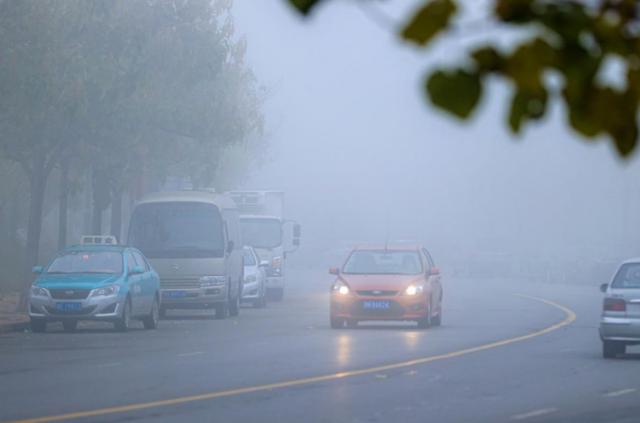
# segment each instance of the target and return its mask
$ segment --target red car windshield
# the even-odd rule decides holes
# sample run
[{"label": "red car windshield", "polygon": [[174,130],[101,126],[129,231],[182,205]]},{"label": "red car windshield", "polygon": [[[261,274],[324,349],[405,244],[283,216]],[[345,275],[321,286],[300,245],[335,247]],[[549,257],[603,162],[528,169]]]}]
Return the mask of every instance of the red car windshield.
[{"label": "red car windshield", "polygon": [[387,251],[357,250],[352,253],[344,266],[343,273],[348,274],[390,274],[413,275],[422,273],[423,269],[419,254],[415,251]]}]

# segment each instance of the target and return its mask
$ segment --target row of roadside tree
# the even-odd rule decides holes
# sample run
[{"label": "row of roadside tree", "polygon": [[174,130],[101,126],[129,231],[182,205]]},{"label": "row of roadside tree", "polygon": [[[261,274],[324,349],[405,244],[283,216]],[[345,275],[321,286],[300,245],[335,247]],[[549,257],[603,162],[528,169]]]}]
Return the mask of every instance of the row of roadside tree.
[{"label": "row of roadside tree", "polygon": [[266,147],[261,143],[263,91],[244,61],[246,42],[234,33],[230,0],[143,0],[121,1],[85,0],[0,0],[0,201],[0,264],[3,268],[0,290],[28,288],[30,267],[83,232],[123,234],[123,216],[132,203],[144,193],[166,185],[170,180],[187,180],[193,187],[231,188],[263,154]]}]

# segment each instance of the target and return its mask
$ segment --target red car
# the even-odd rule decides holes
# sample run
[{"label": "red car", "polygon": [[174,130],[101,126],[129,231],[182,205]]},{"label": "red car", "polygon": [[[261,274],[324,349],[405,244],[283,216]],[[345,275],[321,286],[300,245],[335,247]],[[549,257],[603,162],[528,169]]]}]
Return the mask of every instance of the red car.
[{"label": "red car", "polygon": [[417,321],[419,329],[431,326],[440,326],[442,319],[442,304],[443,292],[440,280],[440,271],[435,265],[428,251],[419,245],[384,246],[386,245],[353,248],[342,268],[331,268],[330,273],[338,276],[331,288],[330,323],[332,328],[342,328],[345,324],[354,328],[358,322],[368,320]]}]

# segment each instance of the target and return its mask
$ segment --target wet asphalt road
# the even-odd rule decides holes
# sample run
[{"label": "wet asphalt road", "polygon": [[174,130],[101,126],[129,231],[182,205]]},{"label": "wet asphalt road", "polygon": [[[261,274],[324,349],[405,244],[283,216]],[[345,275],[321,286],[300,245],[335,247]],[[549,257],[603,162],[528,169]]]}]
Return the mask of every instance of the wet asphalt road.
[{"label": "wet asphalt road", "polygon": [[[515,421],[538,422],[640,422],[640,348],[631,348],[625,357],[615,360],[602,360],[597,330],[601,295],[596,287],[531,284],[506,281],[443,279],[445,294],[443,327],[419,331],[413,324],[363,325],[357,329],[331,330],[328,325],[328,288],[331,278],[322,271],[294,271],[285,301],[260,309],[243,308],[240,317],[218,322],[205,313],[171,314],[155,332],[136,329],[121,335],[109,327],[89,323],[70,335],[53,326],[47,334],[14,333],[0,336],[0,422],[103,409],[92,416],[61,421],[251,422],[486,422]],[[567,319],[566,313],[552,305],[514,294],[532,295],[559,303],[573,310],[578,318],[570,324],[537,337],[464,354],[459,351],[535,332]],[[381,369],[377,367],[435,355],[431,362]],[[257,387],[284,381],[282,385],[237,392],[237,388]],[[205,394],[204,398],[187,402],[170,400]],[[371,369],[355,375],[337,373]],[[145,409],[138,404],[158,401]],[[135,405],[128,409],[113,409],[124,405]],[[323,380],[306,379],[327,375]]]}]

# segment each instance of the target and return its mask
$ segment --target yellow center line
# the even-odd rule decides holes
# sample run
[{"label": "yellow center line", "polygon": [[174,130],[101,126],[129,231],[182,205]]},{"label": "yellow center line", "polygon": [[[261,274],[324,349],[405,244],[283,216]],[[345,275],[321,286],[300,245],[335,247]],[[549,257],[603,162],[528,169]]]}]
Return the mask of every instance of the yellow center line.
[{"label": "yellow center line", "polygon": [[518,296],[538,301],[559,309],[565,314],[565,318],[561,321],[546,328],[523,335],[448,353],[368,368],[341,372],[268,384],[218,391],[196,395],[163,400],[131,404],[63,414],[11,421],[6,423],[44,423],[91,417],[142,410],[226,397],[297,386],[330,381],[415,366],[487,350],[523,341],[544,335],[570,324],[576,319],[576,315],[571,309],[549,300],[526,295],[516,294]]}]

